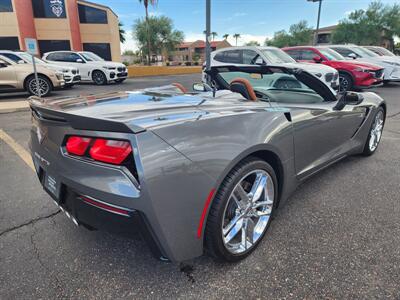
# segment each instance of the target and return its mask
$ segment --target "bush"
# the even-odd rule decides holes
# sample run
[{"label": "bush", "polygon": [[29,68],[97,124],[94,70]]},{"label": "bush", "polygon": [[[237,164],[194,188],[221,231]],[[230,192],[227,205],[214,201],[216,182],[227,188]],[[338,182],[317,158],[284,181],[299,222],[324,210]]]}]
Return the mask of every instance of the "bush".
[{"label": "bush", "polygon": [[166,63],[166,66],[170,66],[170,62],[168,60]]},{"label": "bush", "polygon": [[196,60],[194,63],[195,66],[198,66],[199,64],[198,60],[197,62]]},{"label": "bush", "polygon": [[130,65],[129,62],[124,61],[122,62],[125,66],[129,66]]},{"label": "bush", "polygon": [[192,63],[188,61],[186,62],[185,63],[186,66],[191,66]]}]

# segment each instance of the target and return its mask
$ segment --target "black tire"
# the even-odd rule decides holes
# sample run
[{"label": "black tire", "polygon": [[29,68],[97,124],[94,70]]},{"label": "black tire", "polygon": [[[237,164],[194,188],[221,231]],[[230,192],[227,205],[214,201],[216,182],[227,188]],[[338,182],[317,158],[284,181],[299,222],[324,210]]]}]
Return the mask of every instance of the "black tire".
[{"label": "black tire", "polygon": [[343,93],[347,91],[352,91],[354,88],[354,81],[352,77],[348,74],[344,73],[339,73],[339,90],[342,94]]},{"label": "black tire", "polygon": [[[274,169],[266,162],[254,157],[250,157],[241,162],[227,175],[216,194],[209,212],[205,232],[205,249],[207,253],[218,261],[231,262],[236,262],[245,258],[256,249],[258,245],[262,240],[270,224],[278,198],[278,183]],[[228,250],[224,244],[222,236],[222,229],[224,214],[228,201],[233,190],[240,180],[250,172],[254,170],[261,170],[259,169],[266,171],[270,176],[274,185],[274,202],[270,216],[264,231],[260,237],[246,252],[238,254],[234,254]]]},{"label": "black tire", "polygon": [[114,81],[117,83],[122,83],[127,79],[125,78],[123,79],[118,79]]},{"label": "black tire", "polygon": [[385,123],[385,112],[383,108],[381,107],[379,107],[375,113],[373,119],[371,126],[369,130],[368,138],[367,139],[363,150],[362,155],[366,156],[370,156],[374,154],[379,146],[379,144],[381,137],[379,138],[378,143],[375,148],[371,149],[370,145],[370,141],[372,137],[372,134],[373,130],[378,114],[382,114],[383,118],[382,131]]},{"label": "black tire", "polygon": [[103,85],[107,84],[107,78],[105,74],[102,71],[96,70],[92,72],[92,78],[93,82],[97,85]]},{"label": "black tire", "polygon": [[[44,97],[49,96],[53,89],[53,86],[51,82],[47,77],[42,75],[38,75],[38,79],[40,83],[41,89],[41,96]],[[32,76],[28,77],[25,83],[25,88],[26,90],[29,94],[38,96],[36,85],[36,81],[35,76],[31,75]]]}]

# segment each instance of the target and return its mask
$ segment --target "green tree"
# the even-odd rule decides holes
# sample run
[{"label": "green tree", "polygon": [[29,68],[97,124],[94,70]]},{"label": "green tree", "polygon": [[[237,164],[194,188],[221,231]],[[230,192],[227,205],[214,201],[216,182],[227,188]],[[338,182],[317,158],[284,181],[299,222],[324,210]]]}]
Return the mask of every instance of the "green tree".
[{"label": "green tree", "polygon": [[313,28],[309,27],[307,21],[303,20],[299,22],[290,26],[289,31],[281,30],[274,33],[274,37],[271,39],[267,39],[264,43],[265,45],[279,47],[279,48],[287,46],[306,45],[310,43],[312,40]]},{"label": "green tree", "polygon": [[242,36],[238,33],[236,33],[232,36],[235,38],[236,42],[236,47],[238,43],[238,39]]},{"label": "green tree", "polygon": [[214,42],[215,37],[219,35],[218,34],[217,32],[211,32],[212,39]]},{"label": "green tree", "polygon": [[245,46],[260,46],[260,43],[257,41],[254,40],[250,41],[246,43],[245,42]]},{"label": "green tree", "polygon": [[149,21],[149,17],[148,8],[149,4],[153,6],[157,5],[158,1],[159,0],[139,0],[140,3],[144,3],[143,4],[145,8],[145,18],[147,26],[146,28],[147,32],[148,33],[146,33],[148,37],[147,40],[147,45],[148,49],[147,60],[149,66],[150,64],[150,57],[152,53],[151,49],[151,44],[150,37],[152,33],[150,31],[150,27],[148,23]]},{"label": "green tree", "polygon": [[223,36],[224,40],[227,40],[229,36],[229,34],[224,34]]},{"label": "green tree", "polygon": [[366,10],[361,10],[363,9],[353,11],[347,18],[340,21],[332,36],[332,43],[352,43],[364,45],[377,45],[381,44],[383,38],[391,41],[393,49],[394,43],[394,36],[400,36],[400,4],[386,5],[382,4],[379,0],[371,3]]},{"label": "green tree", "polygon": [[303,20],[299,22],[290,26],[289,31],[289,33],[291,37],[292,42],[296,45],[308,45],[312,40],[313,32],[313,28],[309,27],[307,21]]},{"label": "green tree", "polygon": [[124,26],[122,22],[120,22],[118,23],[119,29],[119,33],[120,41],[121,43],[125,43],[126,39],[125,34],[126,36],[126,33],[124,29],[123,30],[123,26]]},{"label": "green tree", "polygon": [[[162,55],[165,59],[169,54],[170,52],[175,50],[176,46],[184,41],[184,35],[182,31],[174,30],[173,27],[173,23],[171,19],[165,16],[157,17],[153,17],[149,16],[148,20],[138,19],[135,22],[133,26],[133,37],[137,42],[143,54],[149,57],[149,49],[153,49],[151,53],[152,54]],[[147,34],[148,31],[150,35]]]},{"label": "green tree", "polygon": [[266,39],[265,44],[267,46],[272,46],[280,48],[283,47],[291,45],[293,45],[292,40],[291,42],[291,37],[285,30],[282,30],[275,32],[273,38],[271,39]]}]

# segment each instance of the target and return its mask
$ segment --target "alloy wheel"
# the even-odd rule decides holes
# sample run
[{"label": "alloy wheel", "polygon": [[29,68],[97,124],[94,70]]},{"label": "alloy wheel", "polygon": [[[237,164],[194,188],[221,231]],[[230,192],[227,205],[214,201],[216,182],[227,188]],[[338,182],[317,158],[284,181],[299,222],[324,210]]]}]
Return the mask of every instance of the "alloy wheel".
[{"label": "alloy wheel", "polygon": [[349,83],[348,79],[342,76],[340,76],[339,79],[339,92],[341,92],[342,93],[347,91],[349,87]]},{"label": "alloy wheel", "polygon": [[382,135],[384,119],[384,115],[382,111],[378,111],[378,112],[375,117],[374,122],[371,129],[369,143],[369,148],[371,152],[375,151],[378,146],[379,143]]},{"label": "alloy wheel", "polygon": [[[45,95],[49,93],[50,87],[47,81],[44,79],[40,77],[38,79],[39,83],[39,87],[40,95]],[[33,79],[29,81],[29,91],[33,94],[37,96],[39,95],[38,91],[38,87],[37,83],[35,79]]]},{"label": "alloy wheel", "polygon": [[233,190],[228,200],[223,214],[222,237],[225,248],[232,254],[242,254],[250,250],[262,236],[267,227],[272,212],[274,201],[274,184],[271,176],[264,170],[259,169],[250,172],[241,178]]},{"label": "alloy wheel", "polygon": [[93,80],[97,85],[101,85],[105,83],[105,76],[102,72],[98,71],[93,73]]}]

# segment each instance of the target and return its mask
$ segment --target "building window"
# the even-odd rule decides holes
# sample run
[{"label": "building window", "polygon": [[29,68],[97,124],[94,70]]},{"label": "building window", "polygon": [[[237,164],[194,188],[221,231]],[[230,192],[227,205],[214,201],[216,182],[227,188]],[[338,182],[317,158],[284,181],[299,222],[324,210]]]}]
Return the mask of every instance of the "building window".
[{"label": "building window", "polygon": [[0,12],[11,12],[13,11],[12,0],[0,0]]},{"label": "building window", "polygon": [[105,10],[103,10],[92,7],[80,4],[78,4],[79,15],[80,23],[102,24],[108,24],[107,13]]},{"label": "building window", "polygon": [[66,16],[65,5],[64,0],[32,0],[32,4],[34,16],[36,18],[66,18]]},{"label": "building window", "polygon": [[330,43],[330,40],[331,34],[329,33],[318,34],[318,39],[317,43],[320,44],[325,44]]},{"label": "building window", "polygon": [[107,61],[111,61],[112,60],[111,53],[110,44],[106,43],[83,43],[83,47],[84,51],[87,51],[92,52],[103,58],[103,59]]},{"label": "building window", "polygon": [[70,41],[68,40],[40,40],[38,41],[39,47],[39,49],[42,55],[47,52],[55,51],[70,50]]},{"label": "building window", "polygon": [[19,50],[20,48],[19,44],[18,37],[0,37],[0,41],[1,49],[4,50]]}]

